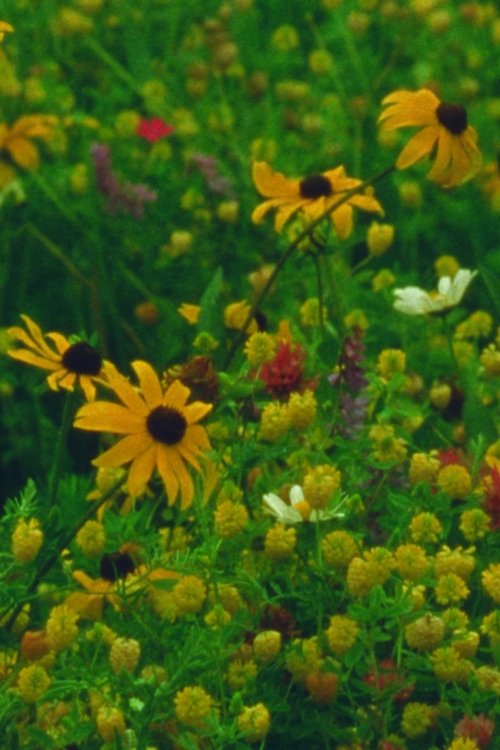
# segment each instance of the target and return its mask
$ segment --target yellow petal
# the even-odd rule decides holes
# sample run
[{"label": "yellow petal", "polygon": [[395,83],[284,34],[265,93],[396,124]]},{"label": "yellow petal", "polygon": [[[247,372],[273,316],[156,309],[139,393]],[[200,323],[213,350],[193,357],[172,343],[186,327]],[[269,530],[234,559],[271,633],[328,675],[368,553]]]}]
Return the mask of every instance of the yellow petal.
[{"label": "yellow petal", "polygon": [[185,404],[190,394],[190,389],[179,380],[174,380],[168,388],[163,397],[163,405],[170,406],[182,411]]},{"label": "yellow petal", "polygon": [[210,450],[211,448],[210,442],[205,428],[200,425],[196,424],[194,425],[190,425],[187,430],[183,439],[182,444],[194,452],[198,453],[200,449],[206,451]]},{"label": "yellow petal", "polygon": [[81,375],[79,379],[79,383],[85,396],[86,400],[90,402],[94,401],[96,392],[96,388],[93,382],[91,377],[87,375]]},{"label": "yellow petal", "polygon": [[394,92],[383,99],[382,104],[389,105],[386,110],[382,112],[378,119],[382,130],[390,130],[401,127],[430,125],[438,123],[436,112],[440,102],[437,96],[431,91],[427,89],[422,89],[416,92],[404,91]]},{"label": "yellow petal", "polygon": [[12,358],[25,363],[47,370],[59,370],[61,366],[60,361],[55,361],[41,357],[25,349],[19,349],[15,350],[8,350],[7,354]]},{"label": "yellow petal", "polygon": [[46,334],[47,338],[51,339],[54,343],[59,354],[62,355],[65,353],[70,346],[70,344],[67,338],[61,334],[56,332],[50,332]]},{"label": "yellow petal", "polygon": [[136,360],[131,365],[137,375],[141,389],[148,406],[151,410],[162,404],[163,391],[158,376],[151,366],[146,361]]},{"label": "yellow petal", "polygon": [[130,383],[127,378],[122,375],[112,363],[107,363],[106,372],[106,378],[110,388],[111,388],[125,405],[129,409],[133,412],[146,417],[150,410],[145,402]]},{"label": "yellow petal", "polygon": [[123,434],[129,433],[136,435],[145,431],[145,418],[134,413],[125,407],[115,403],[100,401],[96,401],[84,405],[77,412],[74,425],[78,428],[87,430],[109,432]]},{"label": "yellow petal", "polygon": [[339,238],[343,240],[349,237],[352,231],[353,221],[353,211],[351,207],[347,202],[332,212],[332,217],[331,217],[336,231]]},{"label": "yellow petal", "polygon": [[129,493],[134,497],[139,497],[145,490],[154,469],[156,461],[157,447],[153,442],[145,451],[135,457],[130,467],[127,483]]},{"label": "yellow petal", "polygon": [[170,464],[177,477],[180,486],[181,504],[181,508],[183,510],[191,505],[194,494],[194,489],[193,482],[189,474],[181,457],[175,448],[169,448],[169,458]]},{"label": "yellow petal", "polygon": [[301,208],[307,205],[308,199],[300,200],[291,203],[281,205],[278,209],[275,219],[275,228],[277,232],[281,232],[286,222]]},{"label": "yellow petal", "polygon": [[27,170],[33,170],[37,168],[39,164],[39,155],[38,150],[35,145],[25,138],[18,137],[16,138],[10,138],[5,147],[16,164]]},{"label": "yellow petal", "polygon": [[148,433],[140,435],[129,435],[119,440],[116,444],[96,458],[92,463],[99,467],[113,468],[129,462],[138,457],[152,445],[152,440]]},{"label": "yellow petal", "polygon": [[257,206],[252,213],[251,218],[252,222],[257,224],[262,222],[264,217],[271,209],[276,208],[282,205],[287,203],[286,199],[280,198],[274,198],[264,202]]},{"label": "yellow petal", "polygon": [[213,409],[212,404],[208,404],[200,401],[197,401],[185,406],[183,409],[183,413],[188,425],[192,424],[199,421],[201,419]]},{"label": "yellow petal", "polygon": [[171,466],[169,459],[169,452],[167,446],[161,445],[157,445],[157,468],[164,483],[169,504],[174,504],[179,491],[179,484],[176,476]]},{"label": "yellow petal", "polygon": [[254,183],[258,191],[265,197],[277,197],[290,198],[299,197],[299,180],[288,178],[280,172],[275,172],[266,162],[254,162],[252,166],[252,175]]},{"label": "yellow petal", "polygon": [[439,136],[440,126],[429,126],[415,134],[406,145],[400,154],[396,162],[397,169],[405,169],[421,159],[432,151],[434,145]]},{"label": "yellow petal", "polygon": [[436,158],[432,167],[428,174],[429,179],[439,181],[440,177],[447,171],[451,164],[452,150],[453,142],[456,137],[449,133],[445,128],[441,128],[437,144]]},{"label": "yellow petal", "polygon": [[32,340],[31,344],[27,344],[33,348],[38,348],[40,352],[44,352],[49,358],[59,359],[56,353],[49,347],[39,326],[31,319],[25,315],[21,315],[21,318],[27,327]]}]

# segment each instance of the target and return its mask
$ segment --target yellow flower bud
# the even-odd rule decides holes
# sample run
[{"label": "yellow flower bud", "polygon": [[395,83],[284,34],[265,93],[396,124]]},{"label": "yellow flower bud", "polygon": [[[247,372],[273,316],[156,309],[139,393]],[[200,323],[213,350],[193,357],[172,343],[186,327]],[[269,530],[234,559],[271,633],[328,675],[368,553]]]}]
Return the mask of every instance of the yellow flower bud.
[{"label": "yellow flower bud", "polygon": [[40,529],[39,521],[35,519],[30,519],[27,521],[24,519],[20,519],[17,524],[12,534],[11,540],[12,546],[12,553],[16,562],[23,563],[31,562],[37,555],[43,543],[44,538],[43,533]]}]

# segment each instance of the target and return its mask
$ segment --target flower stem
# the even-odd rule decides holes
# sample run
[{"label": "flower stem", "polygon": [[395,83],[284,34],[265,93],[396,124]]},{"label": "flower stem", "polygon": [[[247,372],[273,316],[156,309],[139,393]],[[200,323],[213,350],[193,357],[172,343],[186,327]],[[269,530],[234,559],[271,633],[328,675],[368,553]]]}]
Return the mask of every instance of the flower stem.
[{"label": "flower stem", "polygon": [[56,504],[58,488],[62,467],[62,460],[64,447],[71,423],[73,394],[71,391],[67,391],[65,395],[61,424],[58,433],[54,454],[54,459],[51,471],[49,476],[48,489],[48,498],[49,508]]},{"label": "flower stem", "polygon": [[288,246],[274,268],[267,281],[253,303],[245,321],[232,343],[222,367],[223,370],[227,369],[243,339],[250,324],[254,318],[262,303],[267,296],[277,277],[294,251],[304,239],[308,238],[316,227],[328,216],[340,207],[349,201],[351,197],[361,192],[368,187],[380,181],[397,168],[392,164],[381,172],[343,194],[338,200],[315,219],[301,232],[294,239]]}]

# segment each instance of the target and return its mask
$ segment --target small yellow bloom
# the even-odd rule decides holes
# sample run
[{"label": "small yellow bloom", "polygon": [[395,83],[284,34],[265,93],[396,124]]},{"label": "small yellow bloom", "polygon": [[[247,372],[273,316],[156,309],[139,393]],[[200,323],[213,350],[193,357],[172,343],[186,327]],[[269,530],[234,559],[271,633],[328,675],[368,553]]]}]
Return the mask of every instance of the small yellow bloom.
[{"label": "small yellow bloom", "polygon": [[353,647],[357,639],[359,632],[359,627],[356,621],[349,617],[342,615],[335,615],[330,618],[330,623],[325,633],[330,649],[336,655],[342,655]]},{"label": "small yellow bloom", "polygon": [[493,600],[495,603],[500,604],[500,564],[491,564],[487,570],[483,571],[481,578],[483,587],[487,593]]},{"label": "small yellow bloom", "polygon": [[78,532],[76,536],[76,542],[84,554],[90,557],[99,557],[103,550],[105,542],[105,534],[103,524],[97,521],[89,520],[82,527]]},{"label": "small yellow bloom", "polygon": [[326,563],[335,569],[344,571],[359,552],[359,546],[357,542],[351,534],[345,531],[340,530],[331,532],[324,537],[321,541],[321,552]]},{"label": "small yellow bloom", "polygon": [[287,406],[278,402],[269,402],[262,411],[260,422],[259,437],[263,440],[270,442],[275,442],[288,432],[291,426],[290,417]]},{"label": "small yellow bloom", "polygon": [[182,577],[180,581],[175,586],[172,591],[172,595],[178,610],[179,614],[197,614],[202,608],[206,598],[206,587],[202,580],[196,576],[192,575],[187,575]]},{"label": "small yellow bloom", "polygon": [[22,699],[27,703],[35,703],[45,694],[50,685],[51,680],[46,671],[41,665],[34,664],[29,666],[22,668],[19,673],[17,680],[17,689]]},{"label": "small yellow bloom", "polygon": [[271,560],[278,561],[288,558],[293,552],[295,548],[297,540],[297,533],[294,527],[287,528],[285,525],[278,523],[268,531],[265,537],[264,548],[265,553]]},{"label": "small yellow bloom", "polygon": [[296,392],[291,394],[287,403],[287,410],[291,425],[298,430],[305,430],[312,424],[316,415],[317,403],[313,391],[307,389],[302,393]]},{"label": "small yellow bloom", "polygon": [[462,512],[460,519],[460,529],[465,538],[470,543],[483,538],[490,530],[490,520],[488,515],[480,508],[476,508]]},{"label": "small yellow bloom", "polygon": [[32,561],[37,555],[43,543],[44,537],[42,530],[41,532],[39,521],[33,518],[26,521],[24,518],[19,520],[12,534],[11,541],[13,558],[20,563],[27,563]]},{"label": "small yellow bloom", "polygon": [[237,724],[240,731],[245,735],[245,739],[249,742],[260,742],[265,738],[269,731],[271,723],[269,710],[263,703],[259,703],[250,707],[245,707],[242,712],[237,718]]},{"label": "small yellow bloom", "polygon": [[341,483],[341,475],[339,470],[334,466],[327,464],[323,464],[310,469],[305,475],[303,485],[304,494],[308,502],[313,509],[325,509],[330,503],[334,494],[340,489]]},{"label": "small yellow bloom", "polygon": [[431,614],[427,613],[406,626],[404,631],[405,639],[410,647],[421,651],[433,651],[442,641],[445,634],[445,624],[442,618]]},{"label": "small yellow bloom", "polygon": [[201,309],[200,305],[196,305],[187,303],[182,303],[177,311],[186,321],[192,325],[195,325],[198,321]]},{"label": "small yellow bloom", "polygon": [[126,727],[124,716],[122,711],[114,706],[104,705],[98,709],[96,717],[96,724],[99,735],[105,742],[113,742],[118,735],[124,734]]},{"label": "small yellow bloom", "polygon": [[78,613],[71,609],[66,604],[62,604],[52,608],[45,628],[47,640],[55,651],[60,651],[70,647],[74,641],[78,633],[78,628],[76,624],[78,619]]},{"label": "small yellow bloom", "polygon": [[406,363],[406,356],[405,352],[399,349],[384,349],[379,355],[377,365],[378,372],[383,379],[387,381],[391,380],[392,376],[397,373],[402,373],[405,371]]},{"label": "small yellow bloom", "polygon": [[404,709],[401,726],[403,733],[408,737],[412,739],[421,736],[426,733],[434,721],[435,715],[435,709],[428,705],[421,703],[413,702],[407,704]]},{"label": "small yellow bloom", "polygon": [[255,367],[259,367],[266,362],[272,359],[276,353],[277,343],[274,337],[265,332],[256,331],[251,334],[247,340],[244,348],[244,352],[250,365]]},{"label": "small yellow bloom", "polygon": [[192,728],[197,729],[204,729],[208,718],[214,707],[214,702],[212,697],[202,688],[198,686],[188,686],[177,692],[174,699],[175,713],[179,721]]},{"label": "small yellow bloom", "polygon": [[282,643],[282,637],[280,632],[275,630],[266,630],[258,633],[255,637],[252,645],[254,654],[257,661],[266,664],[274,660],[280,652]]},{"label": "small yellow bloom", "polygon": [[455,604],[468,597],[470,591],[463,579],[454,573],[448,573],[438,577],[435,587],[435,594],[437,602],[443,605]]},{"label": "small yellow bloom", "polygon": [[235,537],[243,530],[247,523],[248,519],[248,512],[244,505],[228,501],[218,502],[214,515],[214,529],[216,534],[223,539],[229,539]]},{"label": "small yellow bloom", "polygon": [[455,257],[451,255],[443,255],[438,257],[434,264],[434,267],[438,278],[444,277],[449,276],[447,277],[453,278],[460,269],[459,263]]},{"label": "small yellow bloom", "polygon": [[421,546],[413,544],[404,544],[398,546],[395,551],[395,568],[400,575],[407,580],[415,582],[423,576],[429,568],[430,563],[425,551]]},{"label": "small yellow bloom", "polygon": [[[238,302],[232,303],[227,306],[224,311],[224,323],[226,327],[230,329],[241,330],[250,312],[250,305],[244,300]],[[251,334],[257,331],[258,327],[254,318],[251,322],[247,329],[247,333]]]},{"label": "small yellow bloom", "polygon": [[141,651],[139,642],[136,639],[119,637],[114,639],[110,650],[109,659],[112,670],[117,674],[123,671],[132,673],[135,669],[139,660]]},{"label": "small yellow bloom", "polygon": [[396,277],[393,272],[389,269],[383,269],[374,276],[372,283],[372,287],[373,291],[378,292],[383,290],[392,286],[396,283]]},{"label": "small yellow bloom", "polygon": [[366,239],[368,248],[370,254],[376,257],[383,255],[390,247],[393,244],[395,231],[393,226],[389,224],[384,224],[376,222],[372,222],[367,231],[367,235]]},{"label": "small yellow bloom", "polygon": [[442,468],[439,472],[437,478],[437,485],[440,490],[444,492],[453,499],[462,499],[466,497],[470,491],[472,483],[471,475],[465,467],[458,464],[451,464]]},{"label": "small yellow bloom", "polygon": [[442,531],[442,526],[438,519],[434,514],[427,512],[422,512],[413,517],[410,523],[410,534],[413,541],[426,544],[437,542],[438,538]]}]

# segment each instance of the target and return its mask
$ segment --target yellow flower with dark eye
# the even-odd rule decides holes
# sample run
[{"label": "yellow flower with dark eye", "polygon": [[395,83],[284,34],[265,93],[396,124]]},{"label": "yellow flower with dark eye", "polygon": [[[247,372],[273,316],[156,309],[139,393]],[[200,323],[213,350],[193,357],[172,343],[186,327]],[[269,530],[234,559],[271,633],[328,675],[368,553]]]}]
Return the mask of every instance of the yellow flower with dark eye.
[{"label": "yellow flower with dark eye", "polygon": [[115,467],[130,463],[127,485],[129,493],[136,497],[143,493],[156,467],[164,483],[169,503],[173,504],[180,495],[182,509],[188,507],[194,498],[194,484],[185,464],[202,473],[202,468],[198,460],[211,447],[205,430],[198,422],[212,409],[212,405],[199,401],[186,404],[191,390],[176,379],[164,390],[156,373],[146,361],[136,361],[131,364],[141,387],[136,388],[110,364],[107,370],[107,383],[123,404],[106,401],[97,401],[87,404],[78,411],[75,421],[75,427],[86,430],[109,432],[124,435],[115,445],[95,459],[93,463],[99,467]]},{"label": "yellow flower with dark eye", "polygon": [[5,152],[6,158],[0,159],[0,185],[5,186],[15,178],[15,172],[10,162],[28,171],[36,169],[39,165],[40,159],[38,149],[31,140],[34,138],[49,139],[57,120],[54,116],[33,114],[21,116],[10,126],[5,123],[0,123],[0,152]]},{"label": "yellow flower with dark eye", "polygon": [[335,204],[350,191],[362,185],[362,181],[347,176],[343,166],[317,174],[313,174],[301,179],[293,179],[273,170],[266,162],[254,162],[252,170],[253,180],[258,191],[267,199],[253,211],[252,218],[253,223],[260,223],[267,212],[276,208],[275,228],[279,233],[287,221],[295,214],[299,212],[312,222],[332,207],[331,218],[336,232],[341,239],[346,239],[351,234],[353,226],[353,208],[356,207],[366,211],[382,213],[381,204],[371,195],[361,192],[354,194],[339,207],[334,209]]},{"label": "yellow flower with dark eye", "polygon": [[59,333],[53,332],[44,335],[38,325],[26,315],[20,315],[26,325],[27,331],[19,327],[12,327],[8,329],[8,335],[12,340],[23,344],[25,348],[12,349],[7,352],[10,357],[17,360],[52,372],[47,378],[47,382],[50,388],[55,391],[62,389],[72,391],[76,382],[80,385],[87,400],[94,400],[96,388],[94,381],[103,376],[106,365],[97,351],[87,342],[81,341],[71,344],[66,337]]},{"label": "yellow flower with dark eye", "polygon": [[405,127],[417,127],[422,128],[410,140],[403,149],[396,162],[397,169],[405,169],[428,155],[434,157],[434,163],[428,174],[428,178],[447,188],[461,184],[476,175],[482,165],[482,157],[477,145],[477,133],[468,123],[466,110],[462,105],[443,102],[429,89],[422,89],[415,92],[403,90],[391,93],[381,101],[386,107],[378,119],[383,132]]}]

